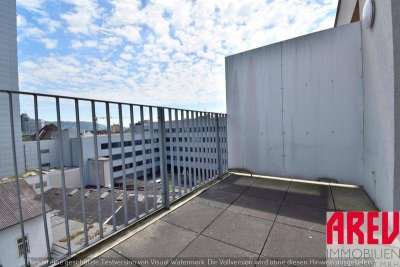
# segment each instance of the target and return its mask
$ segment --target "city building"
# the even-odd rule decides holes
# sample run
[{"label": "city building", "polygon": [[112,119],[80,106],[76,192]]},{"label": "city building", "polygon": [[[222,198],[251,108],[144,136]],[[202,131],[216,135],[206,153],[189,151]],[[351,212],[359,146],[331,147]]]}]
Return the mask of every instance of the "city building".
[{"label": "city building", "polygon": [[[6,90],[19,91],[18,80],[17,42],[16,15],[16,4],[15,0],[6,0],[1,2],[0,7],[1,18],[0,45],[2,52],[0,58],[0,83],[2,89]],[[5,93],[0,93],[0,150],[3,153],[0,153],[0,177],[7,177],[15,174],[13,160],[13,151],[11,133],[10,110],[8,99],[9,95]],[[18,172],[21,173],[23,170],[23,152],[20,114],[19,99],[19,95],[14,95],[13,117],[16,143],[15,143]]]},{"label": "city building", "polygon": [[[0,183],[0,238],[0,263],[3,266],[24,266],[24,250],[23,243],[25,243],[27,250],[28,258],[36,262],[42,261],[47,259],[46,244],[46,238],[44,229],[43,212],[41,203],[39,197],[31,187],[22,179],[20,179],[20,195],[23,196],[21,204],[22,208],[22,213],[24,217],[24,227],[25,237],[21,236],[20,220],[18,214],[18,210],[17,193],[14,181]],[[45,206],[46,212],[45,217],[47,222],[50,244],[52,244],[52,237],[50,229],[50,209],[47,205]]]},{"label": "city building", "polygon": [[[25,136],[30,136],[35,134],[36,132],[36,123],[35,119],[30,118],[28,114],[24,113],[22,113],[21,116],[21,127],[22,135]],[[42,120],[38,119],[38,128],[40,129],[44,127],[45,126],[45,122]]]}]

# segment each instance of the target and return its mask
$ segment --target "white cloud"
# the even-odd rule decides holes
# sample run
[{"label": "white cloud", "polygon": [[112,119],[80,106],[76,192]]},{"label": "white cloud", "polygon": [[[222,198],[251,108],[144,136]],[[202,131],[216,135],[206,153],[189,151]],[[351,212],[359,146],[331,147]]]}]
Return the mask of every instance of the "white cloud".
[{"label": "white cloud", "polygon": [[130,61],[134,59],[134,58],[131,54],[127,53],[122,53],[120,56],[121,58],[127,61]]},{"label": "white cloud", "polygon": [[39,13],[44,14],[42,7],[43,3],[47,0],[17,0],[17,5],[25,9],[30,11]]},{"label": "white cloud", "polygon": [[52,50],[50,49],[55,49],[58,45],[58,41],[53,39],[43,38],[44,39],[40,39],[39,42],[43,43],[47,49]]},{"label": "white cloud", "polygon": [[77,34],[83,34],[87,35],[96,31],[97,29],[95,22],[95,20],[99,18],[101,13],[101,8],[98,8],[97,1],[93,0],[64,0],[64,2],[73,5],[73,11],[61,15],[61,18],[68,24],[67,29],[71,32]]},{"label": "white cloud", "polygon": [[[63,12],[60,16],[72,38],[71,45],[72,49],[90,48],[101,53],[88,53],[84,50],[64,56],[55,53],[50,57],[41,57],[21,63],[21,89],[41,88],[45,85],[58,93],[69,88],[74,92],[84,96],[99,96],[103,98],[159,105],[178,105],[182,107],[203,107],[208,110],[225,111],[225,93],[224,60],[225,56],[311,32],[332,27],[337,0],[327,1],[323,4],[313,1],[294,0],[288,1],[275,0],[267,4],[265,0],[218,0],[213,1],[153,0],[142,6],[140,0],[110,0],[111,9],[100,5],[101,1],[89,0],[62,0],[70,5],[71,9]],[[49,38],[42,29],[26,25],[24,29],[24,35],[34,38]],[[46,28],[48,32],[59,29],[57,25],[50,26],[48,21]],[[46,46],[52,47],[51,41]]]},{"label": "white cloud", "polygon": [[58,29],[61,27],[61,23],[58,21],[51,19],[47,17],[40,17],[42,18],[38,18],[37,20],[39,24],[39,25],[44,26],[47,30],[48,33],[53,33]]},{"label": "white cloud", "polygon": [[122,37],[123,37],[130,42],[134,42],[132,43],[138,42],[141,40],[140,31],[140,27],[136,26],[127,25],[125,26],[108,29],[106,30],[109,32],[111,32]]},{"label": "white cloud", "polygon": [[19,27],[23,27],[27,25],[27,22],[25,18],[21,15],[17,15],[17,26]]}]

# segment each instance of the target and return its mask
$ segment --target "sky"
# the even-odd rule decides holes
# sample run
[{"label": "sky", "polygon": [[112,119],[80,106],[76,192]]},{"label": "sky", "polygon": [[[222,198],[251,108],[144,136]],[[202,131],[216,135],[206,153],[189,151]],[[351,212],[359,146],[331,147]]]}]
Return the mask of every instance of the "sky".
[{"label": "sky", "polygon": [[287,39],[333,27],[337,3],[337,0],[188,0],[17,0],[19,84],[21,90],[143,104],[193,109],[203,111],[226,112],[225,80],[224,65],[226,56]]}]

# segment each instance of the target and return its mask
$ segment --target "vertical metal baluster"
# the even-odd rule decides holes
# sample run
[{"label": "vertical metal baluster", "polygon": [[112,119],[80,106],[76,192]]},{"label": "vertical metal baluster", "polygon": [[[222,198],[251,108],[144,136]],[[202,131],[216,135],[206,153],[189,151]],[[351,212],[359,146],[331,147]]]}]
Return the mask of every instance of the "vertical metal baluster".
[{"label": "vertical metal baluster", "polygon": [[97,121],[95,103],[94,101],[91,101],[92,116],[93,130],[94,150],[95,165],[96,171],[96,175],[97,201],[98,217],[100,234],[100,238],[103,238],[103,222],[102,218],[101,199],[101,195],[100,176],[99,165],[98,156],[98,152],[97,131]]},{"label": "vertical metal baluster", "polygon": [[213,114],[213,118],[214,132],[214,148],[215,154],[214,152],[215,158],[214,174],[214,178],[216,178],[218,175],[218,144],[217,137],[218,133],[217,120],[217,115],[215,114]]},{"label": "vertical metal baluster", "polygon": [[134,119],[134,114],[133,105],[130,105],[130,110],[131,130],[131,135],[132,155],[133,172],[134,180],[134,199],[135,215],[136,221],[139,217],[138,199],[137,180],[136,159],[136,148],[135,137],[134,124],[135,126]]},{"label": "vertical metal baluster", "polygon": [[224,172],[225,168],[225,162],[224,145],[224,141],[225,137],[224,132],[224,115],[222,114],[220,114],[220,137],[221,155],[221,175]]},{"label": "vertical metal baluster", "polygon": [[145,135],[144,115],[144,113],[143,106],[140,106],[140,113],[142,128],[141,127],[142,135],[142,146],[143,170],[144,187],[144,191],[145,199],[144,198],[145,204],[145,214],[149,213],[148,212],[148,200],[147,181],[147,173],[146,162]]},{"label": "vertical metal baluster", "polygon": [[184,110],[181,110],[182,128],[182,142],[184,145],[182,150],[183,154],[183,159],[184,183],[184,194],[188,193],[187,192],[187,168],[186,170],[187,163],[186,159],[187,153],[186,154],[187,142],[187,137],[186,133],[187,127],[186,128],[187,123],[186,121],[185,114]]},{"label": "vertical metal baluster", "polygon": [[190,138],[189,140],[191,148],[192,148],[190,152],[190,162],[191,168],[190,168],[192,176],[191,181],[191,185],[190,190],[193,190],[196,186],[196,151],[195,153],[196,145],[195,139],[196,137],[195,133],[196,127],[196,120],[194,116],[194,112],[190,110],[189,114],[191,119],[190,120],[190,129],[189,134],[190,132]]},{"label": "vertical metal baluster", "polygon": [[70,255],[71,253],[70,231],[69,228],[69,215],[67,202],[65,178],[64,163],[63,141],[62,134],[61,121],[59,97],[56,97],[56,107],[57,119],[57,123],[59,134],[59,147],[60,167],[61,175],[62,187],[62,191],[63,205],[65,221],[65,226],[67,241],[68,254]]},{"label": "vertical metal baluster", "polygon": [[124,139],[123,126],[123,122],[122,105],[118,103],[119,117],[119,129],[120,133],[121,151],[122,170],[123,180],[123,198],[124,218],[124,224],[128,226],[128,218],[127,197],[127,191],[126,174],[126,170],[125,149]]},{"label": "vertical metal baluster", "polygon": [[207,183],[209,175],[208,169],[209,171],[208,162],[209,157],[208,148],[208,114],[206,111],[204,114],[204,136],[205,140],[204,142],[204,146],[205,152],[204,150],[205,164],[206,174],[205,179]]},{"label": "vertical metal baluster", "polygon": [[212,172],[212,177],[214,180],[216,173],[216,169],[217,169],[216,165],[217,159],[216,150],[217,152],[216,141],[216,134],[217,130],[215,126],[215,114],[211,114],[211,118],[212,136],[212,148],[213,162],[212,167],[213,165]]},{"label": "vertical metal baluster", "polygon": [[205,132],[204,112],[200,112],[200,140],[201,154],[200,152],[201,158],[201,166],[202,176],[201,174],[202,179],[202,183],[204,184],[206,180],[206,173],[205,154],[205,144],[204,140],[205,136]]},{"label": "vertical metal baluster", "polygon": [[204,156],[203,145],[204,147],[203,138],[204,133],[203,126],[203,114],[202,112],[198,112],[199,124],[199,157],[200,175],[201,185],[205,184],[204,183]]},{"label": "vertical metal baluster", "polygon": [[208,163],[208,179],[209,181],[212,177],[212,168],[213,164],[212,149],[212,136],[211,117],[211,113],[208,113],[207,116],[207,131],[208,139],[207,137],[208,147],[208,157],[207,155]]},{"label": "vertical metal baluster", "polygon": [[169,194],[167,174],[167,169],[166,152],[165,131],[165,121],[164,108],[158,108],[157,107],[160,138],[160,169],[162,186],[162,190],[163,204],[165,208],[169,208],[170,207],[169,202]]},{"label": "vertical metal baluster", "polygon": [[217,176],[220,176],[222,172],[221,161],[221,148],[220,131],[221,131],[220,126],[220,116],[219,114],[215,114],[216,122],[216,135],[217,160]]},{"label": "vertical metal baluster", "polygon": [[221,153],[221,173],[223,173],[225,169],[225,162],[224,145],[224,141],[225,137],[224,132],[224,117],[222,113],[220,116],[220,122],[221,128],[220,126],[220,131]]},{"label": "vertical metal baluster", "polygon": [[181,197],[181,172],[180,151],[181,143],[179,140],[180,136],[179,132],[180,130],[180,126],[179,119],[178,110],[175,110],[175,121],[176,135],[176,139],[177,157],[177,165],[178,175],[177,182],[179,186],[178,188],[179,192],[178,191],[178,196]]},{"label": "vertical metal baluster", "polygon": [[172,109],[168,109],[169,122],[169,126],[170,148],[170,159],[171,173],[172,191],[172,199],[175,200],[175,175],[174,166],[175,168],[174,159],[174,150],[175,146],[173,140],[174,136],[173,132],[172,119]]},{"label": "vertical metal baluster", "polygon": [[197,157],[198,175],[199,185],[201,185],[203,184],[202,177],[202,172],[203,174],[202,167],[202,161],[201,157],[202,153],[201,140],[202,131],[201,126],[201,112],[196,112],[197,124]]},{"label": "vertical metal baluster", "polygon": [[193,184],[192,173],[193,165],[191,160],[192,156],[191,149],[193,149],[192,144],[192,139],[191,141],[192,135],[192,127],[193,117],[190,116],[191,112],[189,111],[185,111],[187,112],[188,124],[188,129],[187,133],[188,141],[188,153],[189,179],[189,183],[190,187],[189,188],[191,192],[193,189]]},{"label": "vertical metal baluster", "polygon": [[82,214],[84,234],[85,242],[85,246],[89,245],[88,244],[88,234],[87,219],[86,215],[85,196],[85,189],[84,172],[83,167],[84,169],[83,156],[83,149],[82,140],[80,132],[81,131],[80,124],[80,120],[79,103],[78,99],[75,99],[75,105],[76,125],[78,142],[79,148],[79,152],[78,159],[79,163],[80,183],[80,187],[81,192],[80,193]]},{"label": "vertical metal baluster", "polygon": [[199,185],[199,175],[200,177],[199,170],[199,135],[198,130],[199,123],[197,113],[192,111],[193,123],[193,156],[194,176],[194,186],[196,189]]},{"label": "vertical metal baluster", "polygon": [[25,232],[23,223],[23,219],[22,206],[20,192],[18,173],[17,159],[16,152],[16,142],[15,138],[14,119],[13,101],[11,92],[8,92],[9,100],[10,125],[12,144],[14,172],[16,185],[16,190],[19,213],[20,227],[22,238],[23,239],[24,257],[25,266],[28,266],[27,249],[24,242],[25,238]]},{"label": "vertical metal baluster", "polygon": [[48,231],[47,216],[46,206],[44,198],[44,190],[43,177],[42,170],[41,151],[39,135],[38,110],[38,104],[37,97],[38,96],[34,95],[34,103],[35,119],[35,123],[36,145],[37,149],[38,165],[39,174],[40,188],[40,192],[41,196],[40,196],[42,211],[44,225],[46,244],[47,253],[48,257],[47,257],[50,262],[51,258],[51,253],[49,237]]},{"label": "vertical metal baluster", "polygon": [[224,150],[225,162],[225,166],[224,170],[227,171],[228,169],[228,136],[227,129],[228,123],[227,116],[225,113],[224,118],[224,132],[223,130],[224,136]]},{"label": "vertical metal baluster", "polygon": [[150,127],[150,132],[152,159],[151,158],[152,162],[151,164],[152,166],[152,177],[153,197],[153,209],[156,210],[157,208],[157,203],[156,184],[156,169],[155,162],[156,156],[155,158],[154,134],[153,115],[153,108],[151,107],[149,107]]},{"label": "vertical metal baluster", "polygon": [[206,111],[204,114],[204,134],[205,140],[204,145],[205,153],[204,151],[205,159],[205,164],[204,162],[206,172],[205,177],[206,183],[208,182],[209,174],[209,162],[208,162],[210,157],[208,156],[210,155],[208,151],[209,146],[208,135],[208,114]]},{"label": "vertical metal baluster", "polygon": [[115,193],[114,175],[113,168],[112,149],[111,128],[110,115],[110,111],[109,104],[110,103],[106,102],[106,116],[108,145],[109,163],[110,174],[111,184],[110,183],[111,189],[112,200],[111,204],[112,208],[112,213],[113,231],[117,231],[116,222],[116,217],[115,200],[116,202]]}]

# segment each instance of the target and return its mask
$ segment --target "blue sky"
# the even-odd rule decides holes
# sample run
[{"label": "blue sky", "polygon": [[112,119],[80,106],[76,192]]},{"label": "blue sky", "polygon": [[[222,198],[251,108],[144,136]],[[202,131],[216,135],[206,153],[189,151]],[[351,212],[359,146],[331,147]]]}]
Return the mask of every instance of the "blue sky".
[{"label": "blue sky", "polygon": [[17,0],[18,46],[20,90],[42,92],[137,103],[178,107],[221,112],[225,112],[225,87],[224,60],[225,56],[301,35],[333,27],[337,0],[243,0],[203,0],[153,0]]}]

